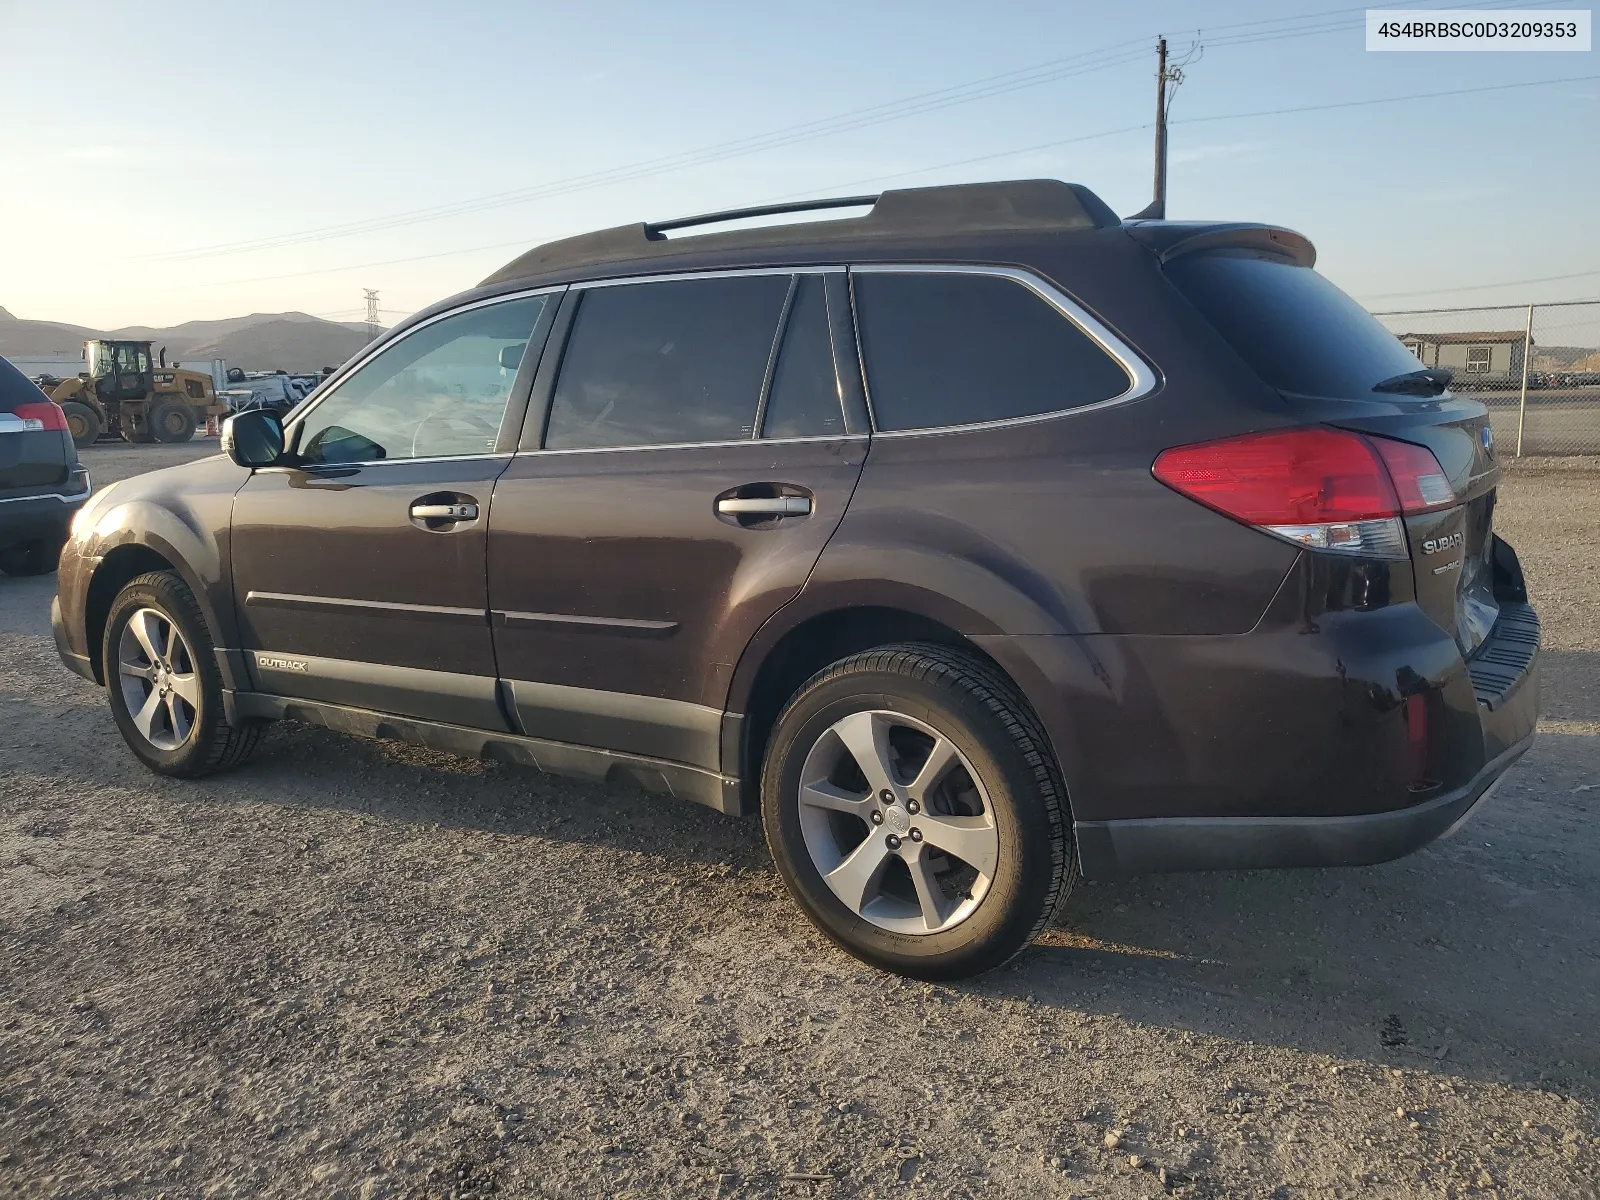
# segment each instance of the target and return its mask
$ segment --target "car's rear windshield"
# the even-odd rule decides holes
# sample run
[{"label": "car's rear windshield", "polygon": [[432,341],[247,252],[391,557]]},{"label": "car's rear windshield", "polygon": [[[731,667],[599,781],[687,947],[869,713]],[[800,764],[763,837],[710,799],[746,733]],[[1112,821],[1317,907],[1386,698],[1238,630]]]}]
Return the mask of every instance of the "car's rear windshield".
[{"label": "car's rear windshield", "polygon": [[1193,253],[1166,264],[1168,276],[1264,381],[1281,391],[1322,397],[1373,398],[1372,386],[1384,380],[1421,369],[1421,363],[1363,307],[1316,271],[1274,256],[1247,251],[1224,250]]},{"label": "car's rear windshield", "polygon": [[7,413],[13,412],[18,405],[40,402],[45,398],[38,388],[12,364],[4,358],[0,356],[0,412]]}]

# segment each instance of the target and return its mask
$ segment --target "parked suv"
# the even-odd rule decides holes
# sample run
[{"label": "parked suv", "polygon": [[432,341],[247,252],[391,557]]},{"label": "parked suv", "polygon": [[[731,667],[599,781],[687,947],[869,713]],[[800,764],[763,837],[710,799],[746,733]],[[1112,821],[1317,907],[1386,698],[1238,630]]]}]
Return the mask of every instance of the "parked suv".
[{"label": "parked suv", "polygon": [[1365,311],[1312,270],[1313,247],[1297,233],[1259,225],[1121,221],[1087,189],[1050,180],[905,191],[799,207],[872,206],[865,216],[682,237],[684,228],[771,209],[615,229],[535,248],[469,291],[411,318],[342,369],[284,423],[260,411],[231,419],[222,456],[111,485],[85,514],[63,556],[55,630],[67,665],[107,687],[112,714],[134,753],[157,772],[195,777],[241,760],[266,720],[287,718],[664,791],[733,814],[760,812],[774,860],[805,912],[839,945],[876,965],[926,979],[962,976],[1000,964],[1037,934],[1077,879],[1190,869],[1373,863],[1409,852],[1456,826],[1532,741],[1539,630],[1514,552],[1491,531],[1498,470],[1485,407],[1453,396]]},{"label": "parked suv", "polygon": [[89,473],[80,465],[63,410],[6,359],[0,356],[0,572],[12,575],[39,575],[53,571],[73,515],[90,495]]}]

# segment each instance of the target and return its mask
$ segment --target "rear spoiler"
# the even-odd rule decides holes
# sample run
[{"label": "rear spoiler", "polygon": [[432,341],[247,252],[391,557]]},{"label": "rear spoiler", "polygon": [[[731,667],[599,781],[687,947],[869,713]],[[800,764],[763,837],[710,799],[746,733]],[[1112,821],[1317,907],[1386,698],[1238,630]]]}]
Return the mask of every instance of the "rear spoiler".
[{"label": "rear spoiler", "polygon": [[1301,266],[1313,267],[1316,259],[1315,247],[1306,237],[1291,230],[1255,223],[1135,222],[1127,222],[1123,227],[1133,238],[1151,249],[1162,263],[1187,254],[1211,249],[1239,249],[1261,251],[1284,257]]}]

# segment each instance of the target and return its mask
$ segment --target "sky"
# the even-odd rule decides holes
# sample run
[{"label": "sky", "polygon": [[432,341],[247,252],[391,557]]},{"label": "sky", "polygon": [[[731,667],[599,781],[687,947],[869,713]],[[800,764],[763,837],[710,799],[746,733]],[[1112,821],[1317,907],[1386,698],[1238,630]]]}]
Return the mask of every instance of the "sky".
[{"label": "sky", "polygon": [[1600,59],[1593,53],[1367,53],[1360,10],[1326,0],[1092,4],[1077,0],[712,2],[543,4],[524,0],[330,0],[0,1],[0,164],[0,304],[17,316],[105,328],[292,310],[352,321],[364,316],[363,289],[378,289],[385,324],[473,284],[529,246],[593,228],[764,202],[976,180],[1051,176],[1086,184],[1125,215],[1149,202],[1156,36],[1189,61],[1171,107],[1170,217],[1268,221],[1300,230],[1318,245],[1320,269],[1373,310],[1600,298]]}]

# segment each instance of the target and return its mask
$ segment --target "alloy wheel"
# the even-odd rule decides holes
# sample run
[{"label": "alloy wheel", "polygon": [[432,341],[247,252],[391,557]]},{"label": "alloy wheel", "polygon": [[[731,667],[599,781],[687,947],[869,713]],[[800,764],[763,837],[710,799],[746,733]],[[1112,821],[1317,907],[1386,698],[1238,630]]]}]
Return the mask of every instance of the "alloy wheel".
[{"label": "alloy wheel", "polygon": [[822,732],[806,756],[798,792],[801,833],[814,866],[835,896],[860,918],[891,932],[920,935],[945,932],[974,913],[993,881],[999,856],[999,838],[989,797],[976,771],[950,738],[924,721],[886,710],[868,710],[847,715]]},{"label": "alloy wheel", "polygon": [[154,747],[168,752],[186,743],[193,730],[200,701],[200,683],[191,649],[171,619],[157,609],[147,607],[136,610],[124,627],[118,643],[119,686],[130,717],[139,734]]}]

